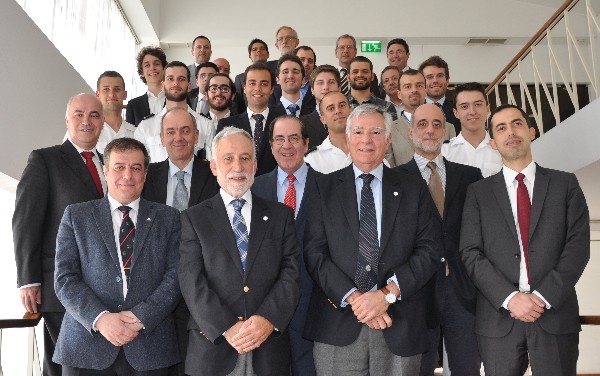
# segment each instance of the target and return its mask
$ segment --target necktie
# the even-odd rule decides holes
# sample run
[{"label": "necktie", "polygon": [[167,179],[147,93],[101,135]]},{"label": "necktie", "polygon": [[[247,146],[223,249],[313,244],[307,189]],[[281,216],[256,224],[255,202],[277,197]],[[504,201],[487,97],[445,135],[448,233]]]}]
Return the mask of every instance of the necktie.
[{"label": "necktie", "polygon": [[86,166],[95,184],[98,191],[100,197],[103,197],[104,195],[103,189],[97,169],[92,159],[94,152],[85,151],[80,154],[85,158],[86,162]]},{"label": "necktie", "polygon": [[431,169],[431,175],[429,181],[428,187],[434,202],[441,217],[443,218],[444,212],[444,193],[441,178],[439,172],[438,172],[436,163],[432,161],[427,163],[427,167]]},{"label": "necktie", "polygon": [[236,241],[238,250],[243,268],[245,271],[247,253],[248,249],[249,237],[245,221],[242,215],[241,210],[244,205],[246,201],[243,199],[235,199],[231,202],[234,208],[233,224],[232,227]]},{"label": "necktie", "polygon": [[517,214],[521,239],[527,274],[528,285],[530,283],[530,279],[528,253],[528,241],[530,222],[531,204],[528,191],[523,181],[525,176],[521,172],[515,177],[518,182],[517,193]]},{"label": "necktie", "polygon": [[341,68],[343,69],[340,69],[341,77],[341,91],[344,95],[348,96],[349,94],[349,87],[348,82],[347,71],[345,68]]},{"label": "necktie", "polygon": [[187,209],[189,200],[189,196],[187,188],[184,182],[184,178],[186,173],[183,171],[179,171],[174,175],[177,179],[177,183],[174,191],[173,200],[173,207],[181,211]]},{"label": "necktie", "polygon": [[289,114],[297,117],[297,113],[296,112],[301,108],[297,105],[295,104],[291,104],[287,106],[287,111],[288,109]]},{"label": "necktie", "polygon": [[200,114],[207,114],[209,111],[209,105],[207,101],[206,96],[203,97],[203,98],[199,100],[197,108],[198,109],[197,113]]},{"label": "necktie", "polygon": [[442,108],[442,105],[438,102],[434,102],[432,103],[438,107],[438,108]]},{"label": "necktie", "polygon": [[284,204],[288,206],[294,210],[295,213],[296,207],[296,192],[294,184],[295,178],[294,174],[290,174],[287,178],[289,182],[289,185],[286,191],[284,199]]},{"label": "necktie", "polygon": [[259,153],[263,135],[263,124],[264,116],[261,114],[253,114],[252,117],[255,120],[254,141],[257,154]]},{"label": "necktie", "polygon": [[123,266],[128,285],[130,276],[131,264],[133,253],[135,234],[135,227],[129,215],[131,207],[127,206],[121,206],[117,209],[122,212],[123,216],[119,232],[119,245]]},{"label": "necktie", "polygon": [[361,192],[359,235],[359,250],[357,267],[355,277],[355,282],[359,291],[364,292],[371,290],[376,283],[378,270],[379,249],[379,245],[375,207],[373,193],[370,184],[374,177],[372,174],[361,174],[360,177],[363,181],[363,186]]}]

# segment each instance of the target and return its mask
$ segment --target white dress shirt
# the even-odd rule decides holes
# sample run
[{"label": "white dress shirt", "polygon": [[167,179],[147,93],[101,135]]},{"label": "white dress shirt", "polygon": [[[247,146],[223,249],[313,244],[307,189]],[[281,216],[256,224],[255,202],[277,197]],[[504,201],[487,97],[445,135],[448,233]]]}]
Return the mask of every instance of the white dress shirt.
[{"label": "white dress shirt", "polygon": [[[432,172],[430,168],[427,165],[430,160],[420,155],[415,153],[414,158],[421,175],[427,184],[429,184]],[[431,161],[435,163],[437,167],[436,168],[440,177],[442,184],[443,191],[445,192],[446,181],[446,177],[445,164],[443,158],[440,152],[437,157],[432,160]]]},{"label": "white dress shirt", "polygon": [[[241,213],[244,219],[247,229],[248,235],[250,235],[251,223],[252,195],[250,189],[243,194],[240,198],[246,201],[244,205],[241,210]],[[233,229],[233,219],[235,210],[231,202],[236,198],[229,194],[221,188],[220,190],[220,194],[223,200],[230,223]]]},{"label": "white dress shirt", "polygon": [[449,142],[442,145],[442,153],[444,157],[450,161],[479,168],[481,170],[483,177],[488,177],[497,173],[502,169],[502,160],[498,151],[493,149],[489,143],[491,137],[487,133],[479,145],[475,148],[464,138],[461,131],[457,137],[452,138]]},{"label": "white dress shirt", "polygon": [[150,112],[153,114],[157,114],[163,109],[165,102],[166,99],[164,91],[160,91],[156,97],[152,92],[148,91],[147,90],[148,101]]},{"label": "white dress shirt", "polygon": [[[328,174],[346,167],[353,163],[350,154],[345,154],[343,151],[332,144],[328,136],[315,150],[306,155],[304,159],[314,170],[324,174]],[[388,167],[390,166],[388,161],[384,158],[383,163]]]},{"label": "white dress shirt", "polygon": [[[259,113],[255,113],[248,108],[247,111],[247,116],[248,116],[252,134],[251,136],[254,138],[255,127],[256,121],[252,116]],[[268,117],[269,111],[269,107],[267,107],[263,112],[259,112],[264,116],[263,123],[263,135],[266,131],[267,125],[266,121]]]}]

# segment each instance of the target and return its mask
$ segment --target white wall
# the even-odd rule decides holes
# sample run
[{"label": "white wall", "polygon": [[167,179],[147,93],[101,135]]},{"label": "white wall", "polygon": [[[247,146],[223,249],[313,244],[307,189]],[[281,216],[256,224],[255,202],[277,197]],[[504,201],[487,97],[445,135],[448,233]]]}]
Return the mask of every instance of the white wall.
[{"label": "white wall", "polygon": [[80,92],[91,92],[90,88],[76,71],[32,21],[18,4],[12,0],[0,1],[0,85],[1,89],[0,94],[0,171],[19,180],[31,150],[60,143],[66,130],[64,117],[66,105],[69,97]]}]

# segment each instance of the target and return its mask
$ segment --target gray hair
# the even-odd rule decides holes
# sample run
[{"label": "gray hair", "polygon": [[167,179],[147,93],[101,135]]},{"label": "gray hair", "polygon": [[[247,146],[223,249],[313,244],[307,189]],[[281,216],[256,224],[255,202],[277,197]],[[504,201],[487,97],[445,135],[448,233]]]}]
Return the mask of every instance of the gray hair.
[{"label": "gray hair", "polygon": [[385,108],[374,104],[363,104],[356,107],[347,118],[346,127],[346,132],[349,137],[350,135],[350,129],[352,122],[362,116],[372,114],[378,114],[382,115],[384,119],[385,133],[386,139],[391,134],[391,130],[393,121],[391,114],[387,112]]},{"label": "gray hair", "polygon": [[192,121],[193,125],[193,126],[196,132],[198,132],[198,129],[196,120],[194,116],[189,112],[185,109],[178,107],[175,107],[168,109],[162,117],[160,123],[160,134],[163,135],[163,129],[164,119],[166,116],[168,114],[175,111],[183,111],[189,115]]},{"label": "gray hair", "polygon": [[103,117],[103,107],[100,101],[94,94],[88,93],[79,93],[70,97],[67,103],[66,107],[65,116],[68,116],[73,101],[78,98],[82,96],[88,95],[92,97],[97,100],[100,105],[100,113]]},{"label": "gray hair", "polygon": [[231,126],[227,126],[221,131],[213,138],[211,147],[213,159],[216,160],[218,144],[220,140],[229,136],[236,135],[240,135],[246,138],[251,142],[252,146],[252,151],[253,159],[256,160],[256,150],[254,141],[251,135],[246,131],[242,129]]}]

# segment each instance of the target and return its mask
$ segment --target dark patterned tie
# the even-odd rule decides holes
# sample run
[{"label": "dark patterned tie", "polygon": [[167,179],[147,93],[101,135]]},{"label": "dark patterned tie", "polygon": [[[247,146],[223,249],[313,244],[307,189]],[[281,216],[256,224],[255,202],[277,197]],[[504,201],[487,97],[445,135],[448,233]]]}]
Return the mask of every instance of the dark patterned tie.
[{"label": "dark patterned tie", "polygon": [[98,191],[100,197],[104,197],[104,193],[100,179],[99,174],[95,165],[92,158],[94,153],[89,151],[85,151],[80,153],[85,159],[86,163],[86,167],[88,170],[91,176]]},{"label": "dark patterned tie", "polygon": [[297,112],[300,108],[297,104],[291,104],[287,106],[288,113],[291,115],[298,117]]},{"label": "dark patterned tie", "polygon": [[238,250],[243,268],[245,271],[247,253],[248,249],[249,240],[249,236],[244,218],[242,215],[241,211],[246,201],[243,199],[235,199],[231,201],[233,206],[234,210],[233,222],[232,227],[236,241]]},{"label": "dark patterned tie", "polygon": [[263,133],[263,124],[264,116],[261,114],[253,114],[252,117],[255,121],[255,128],[253,137],[257,154],[259,153],[262,141]]},{"label": "dark patterned tie", "polygon": [[135,227],[129,215],[131,207],[127,206],[121,206],[117,209],[122,212],[123,216],[119,232],[119,244],[123,266],[128,285],[129,285],[130,272],[134,246],[135,234]]},{"label": "dark patterned tie", "polygon": [[344,68],[342,68],[341,70],[340,68],[341,80],[341,91],[344,95],[349,96],[350,92],[349,90],[348,79],[347,75],[348,71]]},{"label": "dark patterned tie", "polygon": [[517,209],[519,228],[521,236],[521,240],[524,256],[527,273],[528,285],[530,282],[530,272],[528,256],[528,241],[530,222],[531,204],[528,191],[523,181],[526,175],[520,173],[515,177],[518,182],[517,193]]},{"label": "dark patterned tie", "polygon": [[357,288],[362,292],[370,291],[377,282],[379,251],[379,244],[376,215],[373,192],[370,184],[374,177],[372,174],[361,174],[360,177],[363,181],[363,186],[361,192],[360,217],[359,238],[359,250],[355,281]]}]

